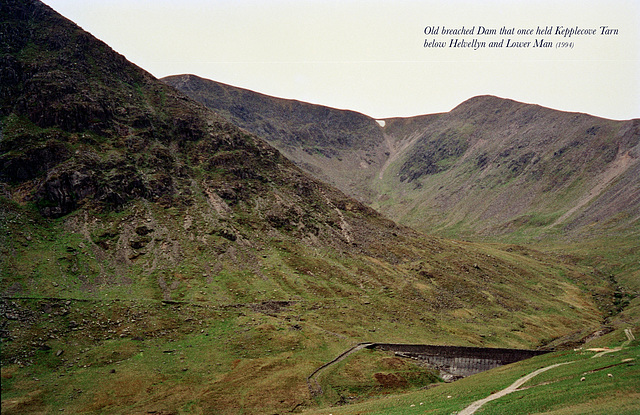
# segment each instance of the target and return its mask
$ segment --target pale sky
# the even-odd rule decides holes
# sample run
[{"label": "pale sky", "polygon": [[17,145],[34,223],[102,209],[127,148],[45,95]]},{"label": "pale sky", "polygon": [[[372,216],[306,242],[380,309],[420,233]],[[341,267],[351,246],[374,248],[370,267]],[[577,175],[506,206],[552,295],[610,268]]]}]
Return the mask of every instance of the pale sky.
[{"label": "pale sky", "polygon": [[[187,73],[271,95],[356,111],[378,118],[445,112],[473,96],[489,94],[566,111],[583,112],[606,118],[627,119],[640,117],[640,3],[636,0],[491,0],[485,1],[453,0],[115,0],[43,0],[50,6],[156,77]],[[502,29],[551,29],[551,34],[499,34]],[[582,34],[565,37],[557,32],[559,28],[596,29],[596,35]],[[485,42],[485,48],[449,47],[452,39]],[[459,29],[474,29],[473,35],[442,34],[443,29]],[[507,42],[532,42],[525,48],[506,48]],[[536,39],[552,43],[552,48],[532,48]],[[425,47],[425,41],[445,42],[446,48]],[[479,34],[480,27],[498,30],[495,35]],[[602,26],[617,30],[617,34],[602,35]],[[438,34],[424,35],[427,27],[438,28]],[[503,40],[502,47],[488,47],[489,43]],[[573,43],[572,47],[558,48],[558,42]]]}]

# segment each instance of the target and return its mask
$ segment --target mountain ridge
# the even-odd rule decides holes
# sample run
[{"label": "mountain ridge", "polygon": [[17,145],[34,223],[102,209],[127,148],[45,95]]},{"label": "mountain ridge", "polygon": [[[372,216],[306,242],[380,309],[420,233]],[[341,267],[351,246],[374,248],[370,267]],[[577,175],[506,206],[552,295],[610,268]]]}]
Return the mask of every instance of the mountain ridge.
[{"label": "mountain ridge", "polygon": [[[566,224],[577,239],[588,226],[583,221],[596,221],[605,214],[629,216],[629,210],[638,208],[640,201],[636,191],[624,192],[625,203],[601,202],[612,198],[606,194],[607,185],[623,180],[628,188],[638,165],[640,120],[618,121],[595,117],[581,113],[560,111],[490,95],[481,95],[464,101],[449,112],[402,118],[388,118],[378,131],[360,133],[361,139],[369,145],[369,151],[363,154],[359,149],[341,150],[337,161],[329,151],[319,155],[311,153],[309,140],[300,137],[298,146],[283,146],[266,131],[257,129],[251,122],[245,122],[242,126],[262,135],[301,167],[396,220],[423,231],[440,232],[453,236],[448,229],[461,226],[466,238],[475,234],[503,234],[522,218],[545,215],[549,230],[571,218],[572,213],[583,214]],[[194,98],[203,100],[214,110],[220,107],[216,97],[207,95],[203,86],[218,84],[198,77],[198,88],[187,87],[192,76],[181,75],[162,79],[175,87],[188,89]],[[268,96],[261,95],[261,105],[248,105],[264,125],[270,122]],[[498,212],[510,203],[505,197],[518,193],[523,201],[536,197],[537,201],[507,208],[506,212]],[[582,190],[575,180],[600,175],[590,188]],[[479,230],[477,224],[490,218],[495,219],[497,212],[502,218]],[[465,183],[440,176],[473,175]],[[415,191],[414,186],[428,186],[433,183],[429,191]],[[621,221],[619,228],[626,228],[636,221]],[[478,209],[483,204],[488,213],[478,216]],[[589,199],[583,195],[595,190],[601,191]],[[478,183],[485,181],[482,185],[488,191],[478,192]],[[322,139],[322,130],[313,141],[314,145]],[[459,214],[451,217],[452,202]],[[434,188],[445,183],[451,190]],[[470,216],[470,220],[460,222],[462,215]],[[385,174],[394,163],[393,171],[385,178]],[[528,193],[513,187],[526,186]],[[244,90],[242,96],[250,96],[252,91]],[[587,202],[594,202],[595,208],[590,210]],[[494,197],[501,193],[506,195],[501,200]],[[541,179],[547,183],[533,186]],[[325,129],[331,130],[332,126],[323,124]],[[618,168],[607,168],[613,162]],[[503,189],[506,181],[514,181]],[[236,88],[226,85],[227,91]]]},{"label": "mountain ridge", "polygon": [[[345,170],[344,166],[378,164],[382,162],[385,150],[383,134],[377,122],[366,115],[348,110],[338,110],[328,107],[305,103],[300,101],[272,97],[245,89],[219,83],[213,83],[194,75],[182,75],[163,78],[163,81],[179,89],[225,116],[235,124],[269,140],[281,152],[316,177],[335,185],[339,182],[342,190],[348,189],[350,194],[356,194],[364,198],[369,191],[357,183],[348,180],[349,174],[356,174],[365,180],[369,180],[371,173],[360,168]],[[340,174],[325,174],[330,170],[340,171]]]}]

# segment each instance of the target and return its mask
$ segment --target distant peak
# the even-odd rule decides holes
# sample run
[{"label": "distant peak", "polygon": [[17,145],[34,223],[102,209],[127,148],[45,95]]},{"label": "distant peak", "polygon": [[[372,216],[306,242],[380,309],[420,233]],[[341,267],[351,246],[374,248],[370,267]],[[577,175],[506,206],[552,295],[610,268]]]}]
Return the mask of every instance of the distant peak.
[{"label": "distant peak", "polygon": [[474,105],[482,105],[490,103],[500,103],[525,104],[511,99],[499,97],[494,95],[486,95],[481,95],[470,98],[464,101],[453,109],[458,108],[463,106]]}]

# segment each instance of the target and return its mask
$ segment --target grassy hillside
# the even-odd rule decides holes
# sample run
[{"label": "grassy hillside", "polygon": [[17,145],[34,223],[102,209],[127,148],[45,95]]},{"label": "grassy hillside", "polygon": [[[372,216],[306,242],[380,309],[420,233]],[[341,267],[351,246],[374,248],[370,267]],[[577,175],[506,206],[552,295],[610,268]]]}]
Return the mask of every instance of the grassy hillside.
[{"label": "grassy hillside", "polygon": [[[613,283],[594,274],[593,268],[515,245],[483,245],[428,237],[393,222],[336,189],[309,176],[265,142],[154,78],[37,0],[7,0],[0,5],[2,50],[6,53],[1,99],[0,184],[0,303],[2,351],[2,414],[55,413],[285,413],[325,404],[312,398],[305,379],[314,369],[356,342],[369,341],[528,347],[569,345],[596,332],[615,306],[617,291]],[[416,376],[418,383],[428,384],[433,378]]]},{"label": "grassy hillside", "polygon": [[636,341],[619,350],[615,348],[602,355],[598,350],[581,349],[548,354],[488,371],[448,384],[439,384],[427,389],[398,395],[391,389],[385,396],[362,403],[304,411],[305,414],[325,414],[344,415],[367,414],[432,414],[447,415],[459,412],[473,402],[505,388],[520,378],[539,369],[560,363],[560,365],[536,376],[521,386],[519,390],[484,405],[475,413],[484,415],[493,414],[567,414],[637,414],[637,403],[640,396],[640,374],[638,363],[640,348]]},{"label": "grassy hillside", "polygon": [[[379,127],[384,139],[377,147],[378,161],[368,165],[348,156],[348,149],[341,149],[340,167],[321,163],[319,155],[308,155],[305,162],[291,149],[285,154],[319,177],[327,178],[343,190],[397,221],[428,233],[465,240],[526,245],[592,268],[593,275],[616,286],[615,310],[638,307],[640,290],[640,185],[640,120],[616,121],[597,118],[584,114],[568,113],[490,96],[481,96],[466,101],[450,112],[416,117],[387,119]],[[218,99],[208,93],[217,83],[190,76],[180,76],[166,80],[218,112]],[[277,100],[260,95],[261,106],[251,106],[255,118],[272,112],[269,108],[279,106]],[[614,327],[623,327],[630,320],[617,317],[607,322]],[[244,90],[237,105],[241,105],[252,93]],[[332,127],[324,125],[313,140],[322,141],[322,131]],[[263,138],[278,144],[273,135],[263,134]],[[297,144],[301,149],[307,144],[301,139]],[[248,122],[246,128],[255,128],[255,124]],[[261,122],[271,122],[267,114]]]}]

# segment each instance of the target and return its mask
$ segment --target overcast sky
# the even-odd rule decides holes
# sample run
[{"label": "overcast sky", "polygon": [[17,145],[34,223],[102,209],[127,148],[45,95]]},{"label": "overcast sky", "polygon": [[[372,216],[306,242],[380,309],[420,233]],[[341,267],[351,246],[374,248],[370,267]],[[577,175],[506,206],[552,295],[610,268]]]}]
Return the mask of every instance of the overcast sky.
[{"label": "overcast sky", "polygon": [[[640,3],[636,0],[520,0],[463,1],[459,0],[144,0],[43,0],[50,6],[108,44],[131,61],[158,77],[188,73],[267,94],[362,112],[376,118],[407,116],[448,111],[463,101],[476,95],[489,94],[567,111],[576,111],[613,119],[640,118]],[[557,31],[561,28],[595,29],[596,33],[565,36]],[[485,42],[485,47],[451,47],[452,40]],[[551,28],[552,34],[517,34],[518,29],[534,29]],[[443,29],[461,29],[473,29],[473,34],[443,34]],[[506,47],[508,42],[532,42],[528,47]],[[533,47],[534,41],[551,42],[552,48]],[[444,42],[447,47],[425,47],[425,42]],[[495,35],[479,34],[480,27],[497,30]],[[602,34],[602,25],[618,31],[607,35]],[[439,33],[424,34],[426,27],[437,28]],[[515,30],[513,34],[499,34],[502,27]],[[503,40],[502,47],[489,47],[489,43]]]}]

